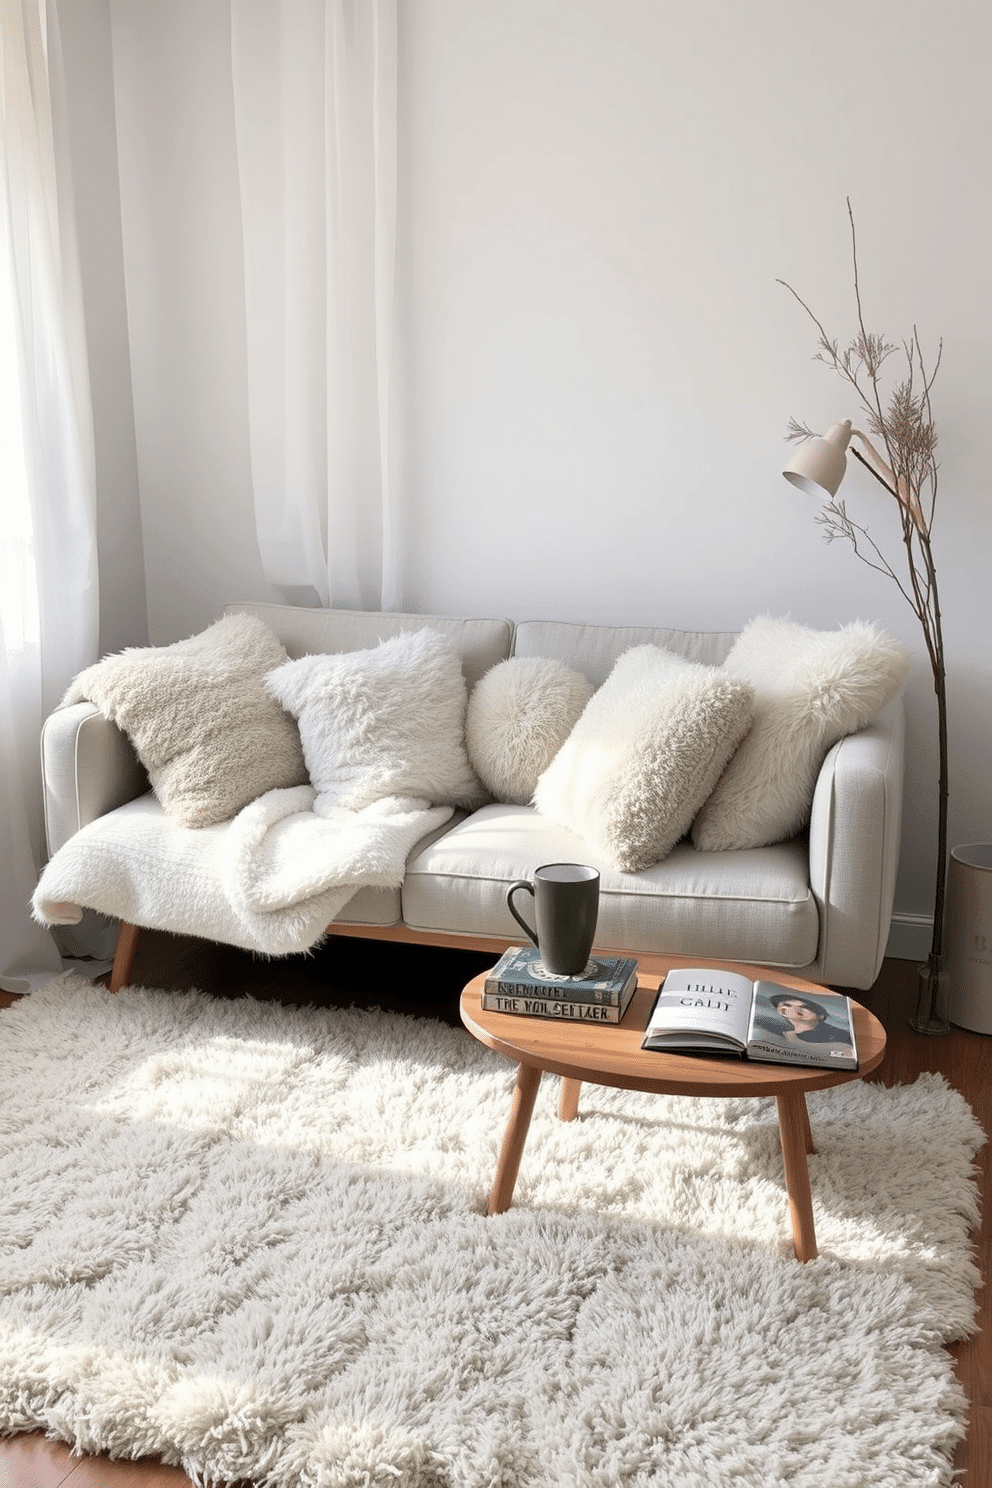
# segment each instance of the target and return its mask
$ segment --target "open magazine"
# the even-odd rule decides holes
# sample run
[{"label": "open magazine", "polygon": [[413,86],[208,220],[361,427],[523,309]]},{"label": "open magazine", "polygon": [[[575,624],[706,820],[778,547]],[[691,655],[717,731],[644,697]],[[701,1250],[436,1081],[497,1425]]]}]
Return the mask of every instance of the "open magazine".
[{"label": "open magazine", "polygon": [[809,995],[768,980],[755,980],[727,971],[701,967],[673,969],[665,977],[649,1020],[641,1047],[661,1052],[705,1053],[746,1057],[753,1060],[856,1070],[858,1059],[850,1000],[846,995],[818,989]]}]

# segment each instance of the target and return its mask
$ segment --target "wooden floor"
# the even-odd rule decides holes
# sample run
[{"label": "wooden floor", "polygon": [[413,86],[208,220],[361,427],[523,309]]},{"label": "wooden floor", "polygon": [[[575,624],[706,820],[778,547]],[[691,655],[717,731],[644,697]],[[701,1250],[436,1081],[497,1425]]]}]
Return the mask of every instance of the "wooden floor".
[{"label": "wooden floor", "polygon": [[[408,1013],[413,1000],[420,1013],[458,1025],[458,995],[464,983],[494,960],[491,956],[337,939],[313,956],[266,961],[226,947],[147,932],[141,938],[133,981],[150,986],[180,988],[196,986],[216,996],[250,995],[293,1003],[371,1005]],[[888,1084],[911,1083],[923,1071],[941,1072],[969,1101],[985,1131],[992,1133],[992,1038],[956,1029],[943,1038],[920,1038],[907,1024],[915,1006],[916,970],[914,963],[887,960],[871,994],[858,994],[885,1025],[888,1039],[885,1061],[870,1078]],[[34,1433],[0,1440],[0,1488],[52,1488],[68,1482],[71,1488],[188,1488],[189,1480],[179,1469],[151,1461],[131,1462],[72,1455],[66,1447]],[[987,1287],[979,1296],[979,1330],[972,1339],[949,1348],[970,1403],[969,1435],[955,1455],[960,1488],[988,1488],[992,1483],[992,1311]],[[974,1240],[984,1276],[992,1253],[992,1223],[984,1200],[990,1189],[988,1145],[978,1156],[984,1215]],[[15,1000],[0,992],[0,1006]]]}]

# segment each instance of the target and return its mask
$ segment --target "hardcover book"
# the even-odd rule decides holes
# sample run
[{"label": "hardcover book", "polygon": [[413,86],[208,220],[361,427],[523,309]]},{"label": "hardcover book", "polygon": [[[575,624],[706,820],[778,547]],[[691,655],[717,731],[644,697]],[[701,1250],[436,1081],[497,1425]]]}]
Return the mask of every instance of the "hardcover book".
[{"label": "hardcover book", "polygon": [[637,963],[635,958],[598,955],[592,958],[581,975],[574,977],[555,976],[541,964],[539,951],[532,946],[508,949],[487,977],[482,991],[482,1007],[489,1010],[526,1015],[615,1023],[622,1019],[637,987]]},{"label": "hardcover book", "polygon": [[661,1052],[709,1053],[760,1061],[857,1070],[858,1058],[850,1000],[846,995],[818,989],[814,993],[802,993],[769,980],[752,980],[736,973],[703,967],[674,969],[666,975],[651,1014],[641,1047]]}]

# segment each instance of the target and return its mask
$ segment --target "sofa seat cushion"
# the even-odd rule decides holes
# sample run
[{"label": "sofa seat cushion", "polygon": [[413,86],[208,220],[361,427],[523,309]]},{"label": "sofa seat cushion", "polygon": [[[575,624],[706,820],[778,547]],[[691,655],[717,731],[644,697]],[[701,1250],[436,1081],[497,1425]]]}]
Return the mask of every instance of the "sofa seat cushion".
[{"label": "sofa seat cushion", "polygon": [[409,858],[402,894],[404,923],[417,930],[520,939],[519,929],[505,905],[508,885],[549,861],[580,861],[599,867],[602,876],[597,946],[604,950],[680,954],[772,964],[801,970],[816,958],[820,918],[808,880],[808,846],[804,837],[753,852],[699,853],[687,843],[680,843],[663,862],[636,874],[619,873],[598,859],[583,840],[529,808],[497,803],[482,808]]},{"label": "sofa seat cushion", "polygon": [[[383,928],[399,925],[402,920],[401,889],[366,886],[358,889],[332,923]],[[452,828],[449,822],[429,832],[415,846],[411,853],[411,861]],[[464,819],[466,812],[456,812],[452,820],[459,821]]]}]

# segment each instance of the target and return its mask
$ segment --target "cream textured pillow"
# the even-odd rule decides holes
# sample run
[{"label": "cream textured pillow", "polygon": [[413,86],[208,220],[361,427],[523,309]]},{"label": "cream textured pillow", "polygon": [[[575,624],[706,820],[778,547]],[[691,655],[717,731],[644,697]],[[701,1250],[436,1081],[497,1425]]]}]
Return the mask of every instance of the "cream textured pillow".
[{"label": "cream textured pillow", "polygon": [[853,622],[835,631],[819,632],[783,619],[764,617],[753,620],[736,640],[723,666],[728,675],[750,682],[755,690],[755,714],[752,729],[693,823],[692,840],[697,849],[716,850],[758,847],[790,837],[808,823],[815,783],[826,752],[841,737],[865,727],[899,692],[908,670],[909,655],[898,642],[869,623]]},{"label": "cream textured pillow", "polygon": [[529,805],[539,777],[564,743],[596,687],[578,671],[558,660],[517,656],[500,662],[483,675],[470,694],[466,717],[466,738],[470,761],[485,786],[500,802]]},{"label": "cream textured pillow", "polygon": [[469,763],[463,740],[467,690],[457,650],[439,632],[426,628],[402,632],[371,649],[331,655],[312,655],[285,663],[266,677],[266,689],[298,720],[304,756],[318,798],[317,813],[337,806],[357,811],[387,797],[419,798],[439,805],[476,806],[485,795]]},{"label": "cream textured pillow", "polygon": [[686,660],[660,647],[645,645],[632,648],[619,658],[608,678],[591,699],[563,747],[538,782],[533,801],[540,812],[579,835],[622,872],[635,872],[662,860],[688,831],[691,821],[750,724],[753,696],[750,686],[714,668]]},{"label": "cream textured pillow", "polygon": [[60,706],[88,699],[129,736],[165,812],[185,827],[202,827],[230,818],[256,797],[271,789],[304,784],[307,778],[296,724],[262,688],[263,675],[286,659],[286,652],[274,633],[257,616],[228,615],[200,633],[170,646],[135,648],[105,658],[77,675]]}]

